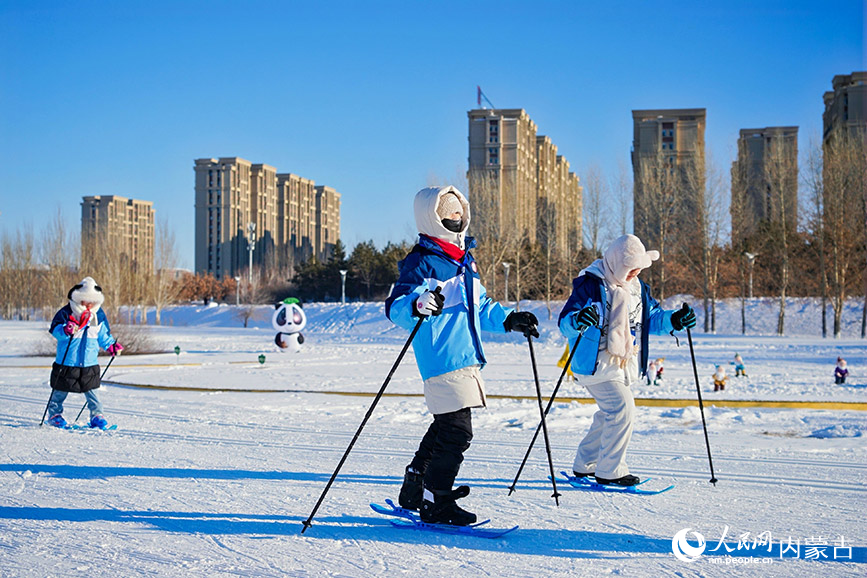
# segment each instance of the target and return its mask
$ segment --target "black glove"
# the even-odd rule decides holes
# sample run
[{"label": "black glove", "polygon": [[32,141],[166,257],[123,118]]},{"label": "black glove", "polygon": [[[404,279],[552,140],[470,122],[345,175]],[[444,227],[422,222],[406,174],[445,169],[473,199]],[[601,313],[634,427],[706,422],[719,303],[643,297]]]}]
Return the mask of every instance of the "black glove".
[{"label": "black glove", "polygon": [[438,286],[434,291],[425,290],[416,300],[413,309],[413,315],[420,317],[426,317],[432,315],[436,316],[442,313],[445,297],[441,294],[441,290]]},{"label": "black glove", "polygon": [[572,316],[572,322],[576,329],[580,330],[585,327],[597,326],[600,320],[599,315],[595,306],[590,305],[582,309]]},{"label": "black glove", "polygon": [[696,316],[694,310],[684,302],[682,309],[675,311],[672,315],[671,320],[674,330],[680,331],[686,328],[693,328],[696,324]]},{"label": "black glove", "polygon": [[520,312],[514,311],[507,316],[504,322],[504,328],[508,331],[520,331],[526,336],[531,335],[538,338],[539,334],[536,328],[538,324],[538,320],[535,315],[530,312]]}]

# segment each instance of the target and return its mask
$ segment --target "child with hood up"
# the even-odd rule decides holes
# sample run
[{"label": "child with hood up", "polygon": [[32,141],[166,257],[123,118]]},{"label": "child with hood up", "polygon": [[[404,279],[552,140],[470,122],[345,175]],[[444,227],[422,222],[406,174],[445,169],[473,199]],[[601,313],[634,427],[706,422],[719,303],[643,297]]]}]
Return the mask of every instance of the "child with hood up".
[{"label": "child with hood up", "polygon": [[837,364],[834,372],[835,378],[835,382],[837,385],[844,384],[847,376],[849,372],[847,368],[847,364],[846,360],[841,357],[837,357]]},{"label": "child with hood up", "polygon": [[743,360],[739,353],[735,353],[733,365],[735,366],[735,377],[742,377],[740,376],[746,377],[744,361]]},{"label": "child with hood up", "polygon": [[649,354],[648,347],[650,334],[660,335],[692,327],[697,323],[694,311],[687,306],[679,310],[665,311],[651,295],[650,287],[638,278],[638,274],[660,256],[657,251],[647,251],[639,238],[633,235],[624,235],[612,242],[601,259],[596,260],[573,280],[573,290],[558,318],[559,328],[577,350],[572,362],[572,369],[578,382],[585,386],[597,402],[599,408],[587,433],[579,444],[572,471],[579,477],[595,476],[597,483],[631,487],[641,480],[630,473],[624,457],[633,432],[634,399],[631,387],[647,369]]},{"label": "child with hood up", "polygon": [[725,369],[722,365],[716,365],[716,371],[713,375],[714,385],[714,391],[724,391],[726,383],[728,379]]},{"label": "child with hood up", "polygon": [[400,276],[385,304],[386,316],[398,326],[411,331],[423,319],[412,345],[419,371],[424,381],[424,397],[433,420],[406,470],[399,498],[401,507],[419,510],[423,522],[465,525],[475,523],[477,516],[458,507],[455,501],[469,494],[468,486],[452,487],[472,437],[471,408],[485,406],[485,387],[480,372],[486,362],[480,334],[482,330],[502,333],[516,331],[538,337],[536,316],[528,312],[517,312],[491,300],[480,282],[477,266],[469,250],[475,246],[474,239],[465,235],[470,221],[470,205],[462,193],[452,186],[424,188],[416,194],[414,203],[415,217],[420,234],[416,245],[399,264]]},{"label": "child with hood up", "polygon": [[90,413],[90,427],[104,429],[108,426],[103,414],[103,407],[96,390],[100,387],[100,374],[97,358],[100,346],[112,356],[119,355],[124,347],[112,336],[105,313],[100,309],[105,299],[101,288],[91,277],[87,277],[70,289],[67,296],[69,302],[54,315],[49,331],[57,341],[57,351],[50,378],[52,391],[46,411],[50,417],[47,423],[58,428],[69,428],[63,416],[63,404],[69,392],[84,393]]}]

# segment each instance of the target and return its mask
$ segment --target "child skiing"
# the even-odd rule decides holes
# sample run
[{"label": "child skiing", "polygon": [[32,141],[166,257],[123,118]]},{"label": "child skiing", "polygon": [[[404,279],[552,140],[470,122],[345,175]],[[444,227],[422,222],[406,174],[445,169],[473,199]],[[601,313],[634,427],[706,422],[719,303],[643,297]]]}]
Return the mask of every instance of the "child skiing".
[{"label": "child skiing", "polygon": [[745,370],[745,366],[742,358],[737,352],[734,357],[733,365],[735,366],[735,377],[747,377]]},{"label": "child skiing", "polygon": [[[665,358],[657,358],[653,363],[654,367],[653,380],[653,385],[659,385],[659,381],[661,381],[663,377],[664,367],[664,362]],[[647,372],[650,374],[650,371]]]},{"label": "child skiing", "polygon": [[834,371],[835,380],[835,384],[839,385],[841,384],[845,384],[845,381],[848,374],[847,363],[842,357],[837,357],[837,364]]},{"label": "child skiing", "polygon": [[67,428],[68,424],[62,415],[64,402],[69,392],[81,393],[85,395],[91,418],[89,424],[93,428],[105,429],[108,425],[103,415],[103,408],[96,390],[100,387],[100,375],[97,357],[100,346],[112,356],[119,355],[124,347],[112,336],[105,314],[100,308],[105,299],[102,290],[91,277],[87,277],[67,292],[69,303],[58,311],[53,318],[49,331],[57,340],[57,351],[50,378],[52,391],[46,411],[50,417],[47,423],[58,428]]},{"label": "child skiing", "polygon": [[651,295],[649,286],[637,278],[642,269],[648,268],[659,256],[658,251],[647,251],[639,238],[633,235],[624,235],[612,242],[601,259],[596,260],[573,280],[573,290],[558,319],[559,328],[577,350],[572,363],[572,369],[578,382],[584,385],[596,400],[599,408],[587,433],[579,445],[573,467],[574,474],[579,477],[595,476],[597,483],[631,487],[641,481],[638,477],[630,474],[624,457],[633,432],[634,398],[630,387],[647,370],[649,334],[659,335],[692,327],[697,323],[694,311],[688,307],[673,311],[663,310]]},{"label": "child skiing", "polygon": [[724,391],[726,383],[728,379],[725,369],[722,365],[716,365],[716,371],[713,375],[714,385],[714,392],[720,391]]},{"label": "child skiing", "polygon": [[479,330],[498,332],[518,331],[538,337],[537,320],[532,313],[514,311],[490,300],[480,282],[476,264],[469,250],[475,246],[475,240],[465,235],[470,219],[470,205],[461,192],[452,186],[424,188],[416,194],[414,204],[415,219],[420,233],[417,244],[399,264],[400,276],[385,304],[386,316],[398,326],[411,330],[423,319],[412,345],[419,371],[423,379],[426,404],[434,419],[406,470],[399,498],[401,507],[420,510],[421,521],[465,526],[476,522],[476,515],[460,508],[455,501],[469,494],[468,486],[452,487],[472,437],[471,408],[485,406],[485,390],[480,371],[486,362]]}]

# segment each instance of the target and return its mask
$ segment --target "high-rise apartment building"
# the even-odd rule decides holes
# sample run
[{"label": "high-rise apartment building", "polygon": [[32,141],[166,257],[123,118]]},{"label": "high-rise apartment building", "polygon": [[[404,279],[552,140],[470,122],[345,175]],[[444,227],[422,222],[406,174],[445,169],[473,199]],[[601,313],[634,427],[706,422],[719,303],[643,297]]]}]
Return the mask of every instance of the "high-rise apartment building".
[{"label": "high-rise apartment building", "polygon": [[142,271],[152,272],[154,267],[154,246],[155,238],[154,219],[155,213],[152,202],[111,195],[107,196],[87,196],[82,198],[81,239],[85,248],[89,242],[95,242],[108,247],[126,257],[132,265]]},{"label": "high-rise apartment building", "polygon": [[[326,260],[340,235],[340,194],[329,187],[316,187],[314,181],[289,173],[278,173],[276,168],[265,164],[255,164],[238,157],[195,159],[196,254],[195,267],[197,273],[210,273],[219,278],[236,275],[249,267],[248,241],[251,237],[251,223],[254,237],[253,266],[275,267],[289,274],[294,265],[313,257]],[[318,202],[317,188],[323,189],[324,202]]]},{"label": "high-rise apartment building", "polygon": [[468,112],[469,132],[468,183],[473,212],[471,231],[485,243],[493,239],[519,241],[523,239],[553,247],[567,259],[582,246],[582,193],[578,177],[569,170],[569,163],[557,152],[557,148],[548,137],[537,134],[537,126],[523,109],[476,109]]},{"label": "high-rise apartment building", "polygon": [[833,90],[825,93],[824,98],[825,110],[823,114],[823,141],[827,144],[833,136],[843,130],[847,131],[850,136],[857,136],[863,140],[867,138],[867,70],[844,75],[836,75],[832,81]]},{"label": "high-rise apartment building", "polygon": [[634,133],[632,151],[634,198],[634,232],[648,248],[669,253],[686,247],[697,238],[700,225],[696,218],[702,214],[704,183],[706,108],[632,110]]},{"label": "high-rise apartment building", "polygon": [[738,155],[732,166],[731,175],[731,203],[732,241],[736,244],[756,232],[762,222],[785,222],[789,230],[794,231],[798,221],[798,126],[770,127],[755,129],[742,129],[737,143]]}]

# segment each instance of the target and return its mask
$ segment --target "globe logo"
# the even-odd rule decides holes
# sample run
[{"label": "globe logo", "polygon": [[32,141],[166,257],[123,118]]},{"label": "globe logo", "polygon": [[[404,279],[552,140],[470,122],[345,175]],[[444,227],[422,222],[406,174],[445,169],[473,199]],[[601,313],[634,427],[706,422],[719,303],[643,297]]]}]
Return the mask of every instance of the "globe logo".
[{"label": "globe logo", "polygon": [[692,562],[699,558],[704,551],[706,546],[705,540],[702,534],[693,531],[692,533],[698,541],[698,546],[692,546],[688,541],[686,535],[692,528],[686,528],[677,532],[672,539],[672,551],[676,558],[684,562]]}]

